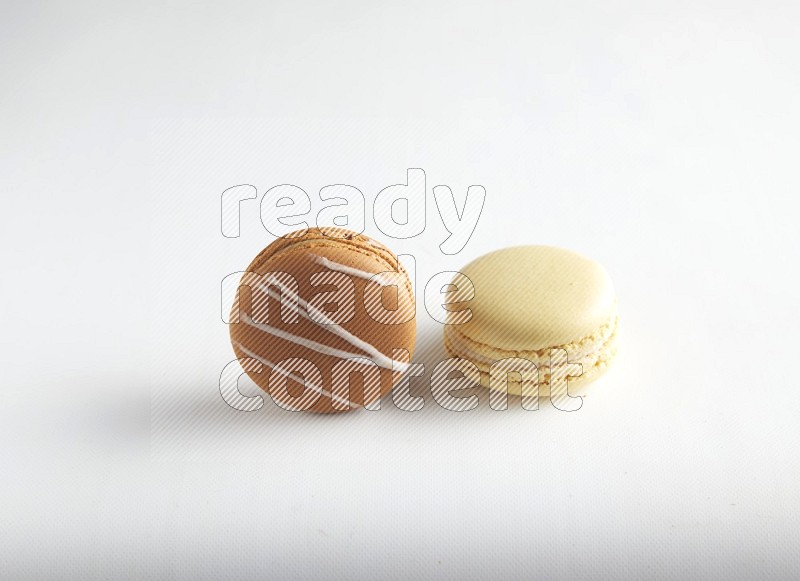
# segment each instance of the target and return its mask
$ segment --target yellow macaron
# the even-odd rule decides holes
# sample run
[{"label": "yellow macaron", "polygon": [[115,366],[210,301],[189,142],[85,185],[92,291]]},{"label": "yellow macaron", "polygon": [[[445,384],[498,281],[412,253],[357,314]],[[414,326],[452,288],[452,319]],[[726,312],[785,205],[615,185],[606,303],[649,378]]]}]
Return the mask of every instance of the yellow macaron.
[{"label": "yellow macaron", "polygon": [[[474,297],[463,305],[471,310],[472,316],[464,324],[450,324],[445,327],[445,346],[451,355],[472,361],[481,372],[482,383],[488,387],[490,370],[495,362],[510,358],[529,360],[538,367],[540,385],[549,383],[551,349],[566,350],[568,362],[581,365],[583,372],[569,379],[570,385],[586,383],[598,377],[606,368],[615,355],[618,323],[617,302],[612,282],[606,270],[596,262],[569,250],[546,246],[520,246],[498,250],[480,257],[459,271],[470,280],[474,288]],[[508,392],[520,396],[518,383],[508,383]]]}]

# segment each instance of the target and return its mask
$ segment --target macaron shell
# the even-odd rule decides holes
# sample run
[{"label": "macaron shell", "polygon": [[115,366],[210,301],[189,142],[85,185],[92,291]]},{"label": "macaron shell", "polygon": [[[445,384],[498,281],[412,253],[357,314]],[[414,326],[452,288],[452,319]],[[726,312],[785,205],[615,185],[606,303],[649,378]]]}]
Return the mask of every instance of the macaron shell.
[{"label": "macaron shell", "polygon": [[563,249],[545,246],[521,246],[499,250],[480,257],[460,271],[472,281],[475,291],[474,299],[464,305],[472,310],[472,320],[458,326],[459,332],[471,340],[505,350],[528,351],[572,343],[589,335],[608,322],[615,307],[615,295],[612,282],[604,268],[597,263],[576,253]]},{"label": "macaron shell", "polygon": [[247,270],[256,271],[262,266],[264,262],[290,249],[296,250],[321,246],[332,248],[334,247],[354,251],[376,259],[383,262],[384,269],[399,270],[405,271],[394,254],[390,249],[381,243],[369,237],[343,228],[332,227],[308,228],[304,234],[292,233],[284,237],[278,238],[262,250],[253,260]]}]

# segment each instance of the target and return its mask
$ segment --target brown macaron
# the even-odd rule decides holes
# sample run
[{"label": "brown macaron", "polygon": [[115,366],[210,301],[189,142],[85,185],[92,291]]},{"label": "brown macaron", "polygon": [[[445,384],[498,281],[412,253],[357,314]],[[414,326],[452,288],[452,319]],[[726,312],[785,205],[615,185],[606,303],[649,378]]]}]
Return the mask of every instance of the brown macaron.
[{"label": "brown macaron", "polygon": [[244,369],[256,384],[269,393],[276,404],[288,410],[321,413],[336,413],[364,406],[374,410],[410,362],[414,350],[416,328],[414,295],[411,280],[393,252],[373,239],[341,228],[311,228],[281,237],[261,251],[249,265],[236,293],[230,319],[230,334],[233,348]]}]

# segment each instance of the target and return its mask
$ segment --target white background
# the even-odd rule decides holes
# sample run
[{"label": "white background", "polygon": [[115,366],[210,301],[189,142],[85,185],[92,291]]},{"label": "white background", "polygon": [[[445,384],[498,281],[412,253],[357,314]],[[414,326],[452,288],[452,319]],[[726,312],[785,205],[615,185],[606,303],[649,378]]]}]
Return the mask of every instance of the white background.
[{"label": "white background", "polygon": [[[3,382],[0,412],[0,576],[7,578],[489,578],[787,578],[800,576],[800,468],[797,377],[798,187],[800,48],[796,2],[572,2],[554,3],[171,3],[167,6],[95,3],[5,3],[0,20],[0,134]],[[219,280],[246,265],[272,239],[258,221],[258,200],[244,203],[240,239],[220,236],[220,194],[240,182],[265,190],[282,182],[301,186],[316,202],[320,187],[338,182],[358,187],[367,199],[367,233],[416,258],[418,282],[508,244],[550,244],[574,249],[603,262],[616,283],[623,325],[620,356],[608,374],[589,388],[579,412],[490,410],[486,401],[472,413],[448,413],[428,396],[422,412],[402,413],[386,400],[383,410],[334,417],[298,416],[267,406],[251,415],[232,411],[218,396],[218,373],[233,356],[220,315]],[[388,241],[374,227],[371,202],[382,187],[403,182],[411,166],[427,171],[428,228],[417,240]],[[429,190],[447,183],[461,201],[471,183],[486,187],[487,202],[474,236],[459,256],[445,257],[436,248],[445,236]],[[441,327],[419,312],[418,359],[429,364],[442,357]]]}]

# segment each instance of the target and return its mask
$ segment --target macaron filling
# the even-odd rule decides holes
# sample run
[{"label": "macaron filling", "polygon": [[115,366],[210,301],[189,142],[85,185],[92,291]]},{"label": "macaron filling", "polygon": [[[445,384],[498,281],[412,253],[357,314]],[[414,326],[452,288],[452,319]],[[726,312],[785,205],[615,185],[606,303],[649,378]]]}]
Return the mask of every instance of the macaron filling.
[{"label": "macaron filling", "polygon": [[493,364],[499,360],[515,357],[529,360],[536,365],[540,373],[540,382],[549,382],[550,353],[553,348],[566,350],[569,363],[580,363],[583,367],[583,374],[571,381],[579,382],[596,376],[615,354],[618,326],[618,315],[615,308],[605,323],[594,332],[567,344],[557,345],[535,350],[511,350],[499,348],[475,341],[462,333],[457,325],[448,325],[445,330],[445,347],[454,356],[472,361],[482,373],[488,375]]}]

